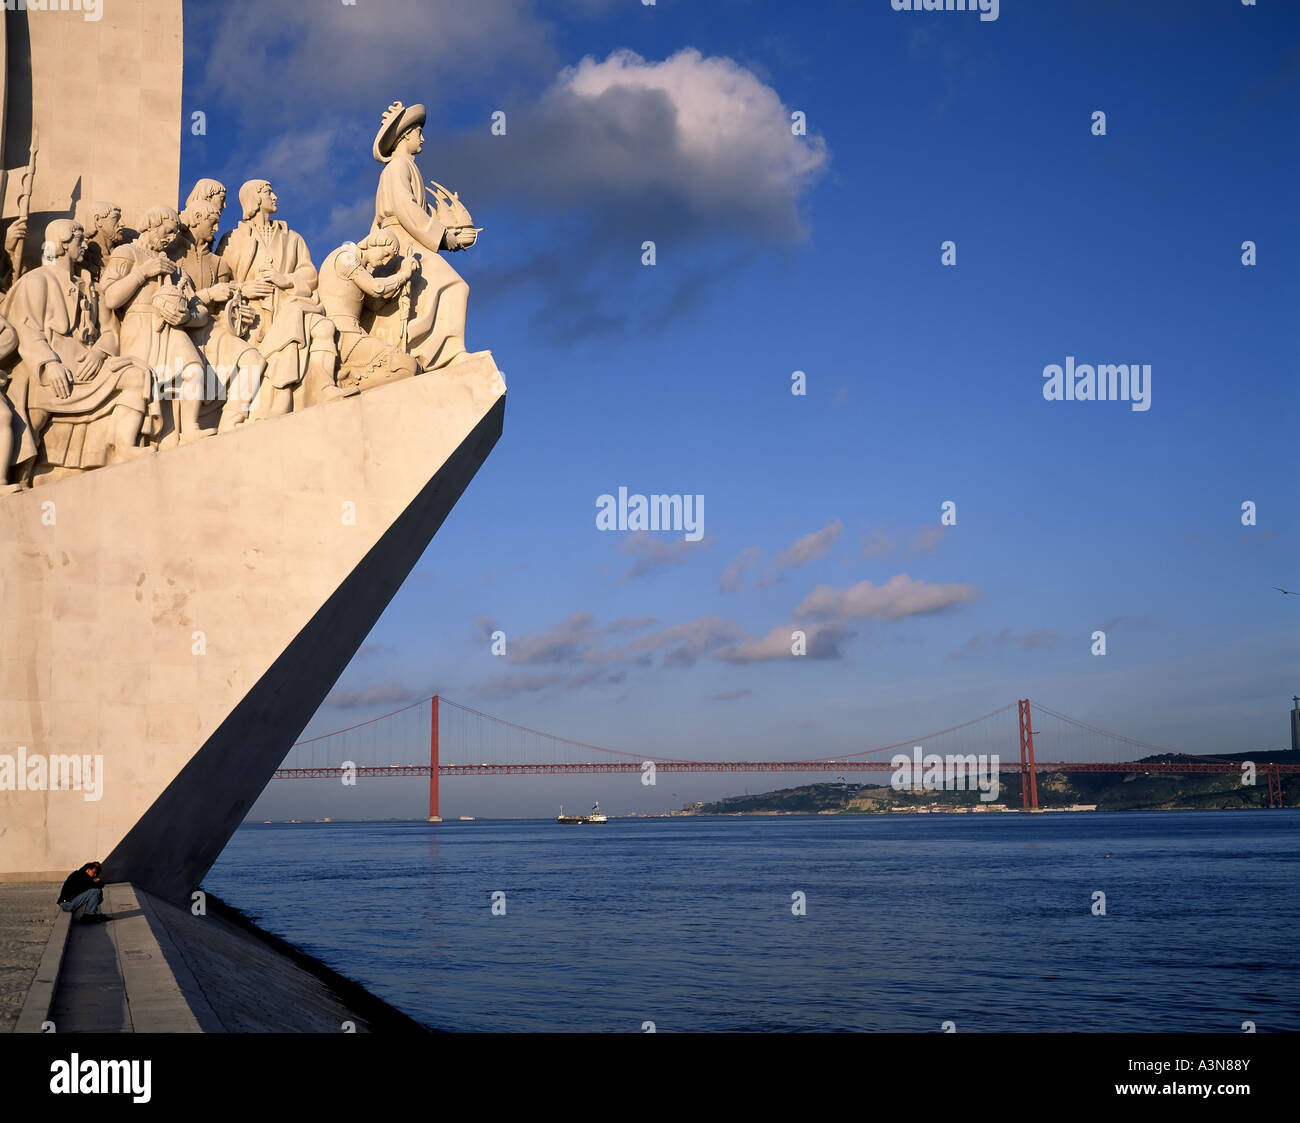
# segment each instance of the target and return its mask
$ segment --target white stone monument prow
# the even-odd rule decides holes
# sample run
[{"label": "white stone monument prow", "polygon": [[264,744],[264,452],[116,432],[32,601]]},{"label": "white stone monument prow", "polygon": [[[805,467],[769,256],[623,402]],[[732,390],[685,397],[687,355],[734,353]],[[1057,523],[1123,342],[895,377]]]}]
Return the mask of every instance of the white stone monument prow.
[{"label": "white stone monument prow", "polygon": [[[316,257],[283,217],[271,182],[251,177],[234,188],[202,178],[177,207],[181,120],[182,0],[111,0],[101,19],[83,19],[85,5],[0,6],[0,198],[5,242],[0,274],[0,879],[60,879],[92,858],[104,860],[104,875],[182,901],[198,884],[357,650],[501,434],[506,389],[490,353],[465,348],[467,285],[439,254],[469,249],[480,234],[458,196],[436,185],[430,198],[414,158],[423,149],[424,106],[394,103],[379,117],[377,213],[369,235]],[[235,228],[216,241],[227,203],[236,201]]]},{"label": "white stone monument prow", "polygon": [[[501,434],[506,390],[491,356],[482,353],[439,373],[392,383],[346,401],[241,428],[224,437],[51,484],[0,501],[0,806],[0,879],[58,878],[95,856],[105,858],[105,877],[135,882],[174,900],[195,888],[379,617]],[[62,789],[4,782],[4,758],[16,761],[21,748],[26,762],[72,755],[103,759],[98,790]]]}]

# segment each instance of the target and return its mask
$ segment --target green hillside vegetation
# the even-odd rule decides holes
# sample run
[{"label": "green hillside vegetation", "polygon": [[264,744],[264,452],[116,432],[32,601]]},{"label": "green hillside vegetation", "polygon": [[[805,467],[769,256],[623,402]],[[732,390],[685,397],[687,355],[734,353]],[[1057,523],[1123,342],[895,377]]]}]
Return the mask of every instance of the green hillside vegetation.
[{"label": "green hillside vegetation", "polygon": [[[1156,775],[1142,772],[1142,763],[1192,761],[1205,758],[1166,753],[1135,762],[1132,773],[1040,773],[1037,778],[1039,808],[1061,808],[1078,805],[1096,805],[1097,810],[1247,809],[1268,807],[1268,780],[1263,767],[1271,763],[1300,763],[1300,753],[1286,752],[1224,754],[1219,760],[1254,761],[1257,771],[1255,786],[1242,786],[1239,775]],[[836,782],[809,785],[686,805],[681,812],[698,815],[769,814],[862,814],[894,812],[939,806],[981,806],[979,791],[898,792],[884,785]],[[1022,805],[1020,776],[1003,774],[998,799],[983,806],[1019,809]],[[1282,775],[1283,806],[1300,807],[1300,775]]]}]

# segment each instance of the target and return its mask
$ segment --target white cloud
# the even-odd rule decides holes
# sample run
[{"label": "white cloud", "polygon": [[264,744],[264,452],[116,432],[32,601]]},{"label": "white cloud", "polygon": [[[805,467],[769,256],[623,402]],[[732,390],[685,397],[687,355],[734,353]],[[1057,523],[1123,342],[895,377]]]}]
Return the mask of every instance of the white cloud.
[{"label": "white cloud", "polygon": [[[802,138],[792,135],[789,113],[777,93],[748,70],[727,58],[705,56],[689,47],[660,62],[649,62],[631,51],[619,51],[600,62],[587,57],[576,67],[563,72],[550,96],[551,108],[578,123],[596,124],[613,145],[604,150],[588,149],[596,159],[582,162],[587,173],[599,178],[601,188],[620,187],[641,194],[649,187],[669,193],[700,214],[728,219],[737,207],[754,216],[779,216],[796,223],[795,203],[803,189],[827,167],[828,154],[820,137]],[[659,135],[639,136],[641,124],[656,129],[662,123],[669,127]],[[600,158],[616,150],[632,158],[613,162]],[[651,140],[645,148],[636,142]]]},{"label": "white cloud", "polygon": [[629,535],[619,548],[620,552],[634,555],[636,559],[624,576],[625,580],[641,577],[683,564],[693,549],[712,545],[712,541],[707,538],[696,541],[680,538],[666,540],[653,536],[649,531],[639,531]]},{"label": "white cloud", "polygon": [[829,155],[823,138],[792,135],[789,113],[777,92],[730,58],[705,56],[690,47],[656,63],[629,51],[616,51],[601,62],[589,57],[563,71],[535,105],[514,111],[506,138],[488,136],[485,129],[438,144],[441,159],[456,171],[456,181],[467,201],[517,196],[526,182],[530,204],[568,211],[581,207],[590,227],[629,221],[676,231],[761,234],[765,243],[802,239],[806,232],[798,207],[803,194],[828,168]]},{"label": "white cloud", "polygon": [[186,40],[205,42],[207,64],[199,97],[216,95],[221,106],[238,106],[262,120],[285,119],[339,105],[372,104],[376,115],[394,99],[427,102],[436,113],[436,97],[491,82],[502,74],[543,73],[556,65],[552,26],[539,18],[531,0],[474,0],[473,4],[431,3],[427,0],[365,0],[353,5],[331,0],[306,5],[300,0],[224,0],[219,5],[186,5]]},{"label": "white cloud", "polygon": [[820,530],[799,538],[787,549],[772,560],[772,576],[776,577],[795,567],[823,558],[830,552],[843,530],[843,523],[836,518]]},{"label": "white cloud", "polygon": [[[792,545],[772,559],[768,567],[768,576],[756,583],[758,587],[764,587],[779,582],[789,570],[827,556],[843,531],[843,523],[836,518],[820,530],[800,537]],[[757,545],[741,551],[724,571],[720,579],[721,591],[738,591],[743,588],[745,571],[757,566],[761,551]]]},{"label": "white cloud", "polygon": [[819,584],[794,611],[796,619],[836,621],[869,618],[896,620],[915,615],[935,613],[954,606],[973,602],[980,595],[973,586],[963,583],[940,585],[914,580],[902,573],[878,586],[867,580],[845,589]]},{"label": "white cloud", "polygon": [[430,698],[439,691],[435,688],[429,687],[413,689],[396,682],[385,682],[357,688],[336,688],[325,698],[324,706],[335,709],[348,709],[363,708],[380,705],[402,705],[425,698]]},{"label": "white cloud", "polygon": [[507,660],[512,663],[537,664],[572,663],[591,661],[596,656],[601,633],[594,626],[594,615],[589,612],[574,613],[539,633],[525,633],[517,638],[507,636]]},{"label": "white cloud", "polygon": [[745,571],[752,568],[757,564],[761,551],[759,546],[752,546],[741,551],[724,570],[720,578],[720,589],[725,592],[732,591],[740,591],[743,587],[743,575]]},{"label": "white cloud", "polygon": [[642,653],[665,652],[662,663],[666,667],[683,667],[693,665],[696,660],[744,639],[746,634],[743,628],[733,621],[720,617],[710,616],[670,626],[637,638],[629,646],[629,651]]},{"label": "white cloud", "polygon": [[[760,638],[747,640],[730,647],[720,654],[728,662],[743,663],[806,659],[819,660],[838,660],[844,657],[843,644],[856,633],[834,626],[813,626],[796,629],[788,625],[779,625]],[[794,655],[795,631],[803,632],[803,655]]]}]

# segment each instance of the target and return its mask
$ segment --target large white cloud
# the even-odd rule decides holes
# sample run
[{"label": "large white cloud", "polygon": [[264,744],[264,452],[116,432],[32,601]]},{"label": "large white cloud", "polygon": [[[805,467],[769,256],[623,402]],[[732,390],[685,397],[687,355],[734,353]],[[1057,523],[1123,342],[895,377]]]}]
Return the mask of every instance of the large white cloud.
[{"label": "large white cloud", "polygon": [[761,231],[769,241],[796,240],[806,234],[798,205],[806,190],[828,167],[829,155],[822,137],[793,135],[789,111],[776,91],[743,66],[726,57],[707,57],[689,47],[661,61],[649,61],[630,51],[617,51],[601,61],[589,57],[562,72],[535,104],[510,113],[505,137],[490,137],[484,129],[438,147],[474,199],[517,195],[523,187],[531,200],[553,209],[592,208],[593,217],[643,214],[647,222],[666,216],[685,228],[723,233]]},{"label": "large white cloud", "polygon": [[[633,191],[661,190],[703,217],[731,223],[738,214],[775,220],[774,238],[789,237],[798,227],[796,202],[806,186],[825,169],[829,155],[821,137],[798,137],[792,132],[790,113],[775,90],[758,79],[752,72],[725,57],[706,57],[689,47],[660,62],[647,61],[631,51],[616,52],[600,63],[590,58],[562,73],[549,98],[550,109],[575,124],[597,120],[610,137],[621,133],[634,144],[618,153],[627,157],[611,163],[599,149],[577,146],[577,151],[589,153],[582,170],[602,188]],[[638,138],[632,125],[656,121],[652,106],[666,108],[665,129]]]}]

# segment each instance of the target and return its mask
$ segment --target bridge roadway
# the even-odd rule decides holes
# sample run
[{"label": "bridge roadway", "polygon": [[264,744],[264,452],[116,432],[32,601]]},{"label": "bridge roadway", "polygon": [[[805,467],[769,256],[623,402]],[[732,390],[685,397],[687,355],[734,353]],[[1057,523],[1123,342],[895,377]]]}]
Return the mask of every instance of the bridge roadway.
[{"label": "bridge roadway", "polygon": [[[892,772],[896,768],[887,761],[853,761],[828,759],[819,761],[694,761],[650,760],[657,772],[674,773],[796,772]],[[1242,774],[1242,761],[1156,762],[1037,762],[1031,767],[1035,774],[1058,772],[1186,775],[1191,774]],[[498,763],[460,764],[438,764],[438,776],[641,773],[644,764],[633,761],[612,761],[595,763],[561,762],[525,764]],[[422,764],[357,765],[354,772],[357,777],[429,777],[432,765]],[[273,779],[339,779],[343,770],[339,766],[277,769]],[[1259,769],[1276,775],[1300,773],[1300,764],[1267,764]],[[1016,774],[1030,769],[1017,761],[999,762],[999,772]]]}]

